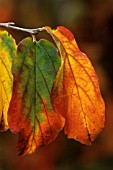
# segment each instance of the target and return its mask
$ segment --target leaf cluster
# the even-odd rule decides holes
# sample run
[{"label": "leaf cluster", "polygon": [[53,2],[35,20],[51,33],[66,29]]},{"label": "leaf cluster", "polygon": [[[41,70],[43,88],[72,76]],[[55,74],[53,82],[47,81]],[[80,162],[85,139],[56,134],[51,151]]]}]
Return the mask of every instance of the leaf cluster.
[{"label": "leaf cluster", "polygon": [[104,126],[104,118],[105,106],[101,95],[97,76],[91,63],[86,55],[80,51],[72,33],[66,28],[61,26],[54,30],[47,26],[42,29],[46,31],[53,37],[55,45],[44,39],[37,41],[29,37],[25,38],[17,45],[13,37],[5,31],[0,31],[0,131],[5,131],[10,127],[11,132],[19,135],[18,140],[18,155],[24,155],[32,153],[37,149],[45,145],[47,145],[55,139],[59,132],[64,128],[64,133],[70,138],[72,138],[84,144],[91,144]]}]

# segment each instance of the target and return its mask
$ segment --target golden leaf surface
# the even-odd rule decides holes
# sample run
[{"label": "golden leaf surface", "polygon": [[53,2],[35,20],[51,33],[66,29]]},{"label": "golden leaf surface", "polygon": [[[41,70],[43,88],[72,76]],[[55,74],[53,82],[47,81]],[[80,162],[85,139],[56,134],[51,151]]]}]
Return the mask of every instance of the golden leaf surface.
[{"label": "golden leaf surface", "polygon": [[7,113],[8,111],[10,100],[11,100],[12,92],[13,76],[11,72],[12,62],[15,55],[16,49],[16,45],[14,40],[11,36],[10,37],[6,31],[1,31],[0,34],[0,131],[4,131],[8,129]]},{"label": "golden leaf surface", "polygon": [[44,28],[53,38],[59,51],[61,57],[62,63],[60,67],[53,86],[51,94],[51,100],[54,108],[57,113],[61,115],[65,118],[65,125],[64,130],[66,135],[67,133],[68,137],[68,138],[72,138],[84,144],[91,144],[100,132],[104,126],[104,122],[105,116],[104,118],[105,107],[104,102],[101,95],[97,76],[93,67],[87,56],[79,50],[79,49],[72,33],[64,27],[60,26],[56,30],[52,30],[49,26]]}]

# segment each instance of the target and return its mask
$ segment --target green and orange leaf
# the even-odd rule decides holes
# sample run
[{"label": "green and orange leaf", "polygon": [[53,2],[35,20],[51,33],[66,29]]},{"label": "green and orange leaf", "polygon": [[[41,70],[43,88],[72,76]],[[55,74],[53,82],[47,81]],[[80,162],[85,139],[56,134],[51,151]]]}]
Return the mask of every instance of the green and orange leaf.
[{"label": "green and orange leaf", "polygon": [[0,31],[0,131],[4,131],[8,129],[7,113],[8,111],[9,105],[11,98],[12,94],[13,76],[11,71],[12,63],[13,59],[16,54],[16,45],[14,40],[10,35],[9,37],[8,32],[4,31]]},{"label": "green and orange leaf", "polygon": [[33,42],[31,38],[27,38],[20,42],[17,49],[17,55],[14,61],[13,69],[14,81],[13,89],[13,93],[9,109],[8,117],[9,127],[13,133],[19,133],[18,148],[19,155],[24,155],[29,154],[33,152],[37,149],[44,145],[48,144],[55,139],[59,131],[63,128],[64,124],[64,119],[60,116],[54,112],[53,108],[51,104],[50,95],[52,86],[58,70],[60,66],[60,59],[58,56],[56,48],[49,42],[45,40],[41,40],[38,42]]},{"label": "green and orange leaf", "polygon": [[60,26],[56,30],[52,30],[50,27],[46,27],[42,28],[45,29],[53,38],[59,51],[61,58],[61,65],[59,69],[58,73],[54,82],[51,94],[51,99],[53,106],[54,110],[60,115],[62,115],[65,119],[65,125],[64,130],[66,135],[67,133],[68,137],[68,138],[72,138],[84,144],[91,144],[102,129],[104,126],[104,122],[105,116],[104,118],[105,107],[103,99],[102,99],[99,87],[98,79],[93,67],[91,63],[85,54],[80,51],[72,33],[64,27]]}]

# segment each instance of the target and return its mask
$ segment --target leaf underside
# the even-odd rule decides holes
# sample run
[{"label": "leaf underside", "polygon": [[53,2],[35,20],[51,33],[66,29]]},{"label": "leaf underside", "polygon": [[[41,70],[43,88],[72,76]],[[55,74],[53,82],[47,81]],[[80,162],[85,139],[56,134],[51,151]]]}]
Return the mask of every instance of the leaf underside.
[{"label": "leaf underside", "polygon": [[19,155],[24,155],[29,154],[33,152],[37,149],[44,145],[48,144],[55,139],[59,131],[63,128],[64,124],[63,118],[54,112],[53,108],[51,104],[50,95],[52,86],[58,70],[60,66],[60,58],[59,58],[55,47],[49,42],[45,40],[41,40],[38,42],[33,42],[31,38],[27,38],[18,44],[17,55],[14,61],[13,68],[14,82],[13,89],[13,93],[9,109],[8,117],[9,127],[13,133],[19,133],[18,145],[18,149]]}]

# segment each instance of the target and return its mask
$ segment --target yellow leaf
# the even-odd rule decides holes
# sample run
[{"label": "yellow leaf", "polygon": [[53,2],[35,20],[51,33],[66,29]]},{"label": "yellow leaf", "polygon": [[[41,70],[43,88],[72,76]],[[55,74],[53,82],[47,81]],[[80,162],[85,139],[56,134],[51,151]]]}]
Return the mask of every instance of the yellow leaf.
[{"label": "yellow leaf", "polygon": [[7,113],[8,111],[10,100],[11,100],[12,92],[13,76],[11,72],[12,62],[14,57],[16,53],[16,45],[14,40],[11,36],[10,37],[6,31],[1,31],[0,34],[0,131],[4,131],[8,129]]}]

